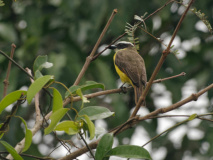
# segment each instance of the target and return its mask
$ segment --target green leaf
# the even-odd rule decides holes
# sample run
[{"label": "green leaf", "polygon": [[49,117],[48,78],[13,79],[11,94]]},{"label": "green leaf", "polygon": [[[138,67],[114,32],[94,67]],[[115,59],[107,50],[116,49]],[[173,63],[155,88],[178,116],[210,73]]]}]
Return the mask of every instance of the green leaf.
[{"label": "green leaf", "polygon": [[197,114],[193,114],[187,119],[190,121],[196,118],[197,118]]},{"label": "green leaf", "polygon": [[102,160],[105,156],[108,151],[112,149],[113,141],[113,135],[109,133],[108,133],[104,135],[101,139],[97,147],[97,149],[95,155],[95,159],[98,160]]},{"label": "green leaf", "polygon": [[116,156],[124,158],[129,158],[146,159],[150,160],[152,159],[148,151],[145,149],[141,147],[132,145],[121,145],[123,146],[119,146],[112,149],[106,154],[106,157],[112,156]]},{"label": "green leaf", "polygon": [[62,119],[69,109],[70,108],[63,108],[59,109],[53,113],[52,114],[50,117],[51,121],[50,125],[46,128],[45,129],[45,135],[48,134],[53,131],[58,122]]},{"label": "green leaf", "polygon": [[90,140],[92,140],[94,138],[95,134],[95,127],[93,123],[87,115],[82,116],[85,117],[83,119],[87,126],[90,134]]},{"label": "green leaf", "polygon": [[[44,68],[49,68],[53,66],[53,64],[48,62],[47,59],[48,58],[47,55],[43,55],[41,56],[42,55],[38,56],[34,62],[33,69],[34,73],[36,73],[36,71],[40,71]],[[39,78],[38,76],[37,78],[38,74],[35,74],[35,79]]]},{"label": "green leaf", "polygon": [[59,109],[63,108],[63,101],[62,97],[60,93],[57,89],[53,88],[52,87],[53,91],[53,107],[52,111],[54,112],[58,110]]},{"label": "green leaf", "polygon": [[32,131],[28,129],[26,129],[25,138],[25,144],[22,152],[24,152],[28,150],[31,145],[32,141],[33,134],[32,136]]},{"label": "green leaf", "polygon": [[[70,92],[74,94],[77,90],[78,89],[80,88],[82,92],[86,90],[97,88],[101,88],[103,91],[105,88],[105,86],[103,84],[92,81],[87,81],[84,85],[78,86],[72,86],[69,88]],[[66,99],[69,95],[70,96],[69,92],[67,92],[65,93],[65,97]]]},{"label": "green leaf", "polygon": [[[78,85],[74,86],[71,86],[69,89],[71,93],[75,93],[77,89],[81,88],[81,86],[76,86]],[[68,93],[70,92],[66,92],[65,95],[66,96],[66,94],[70,94]],[[68,96],[70,95],[67,95]]]},{"label": "green leaf", "polygon": [[85,97],[84,97],[82,92],[80,88],[79,89],[78,88],[76,92],[79,97],[80,95],[80,99],[81,98],[83,103],[89,103],[90,101]]},{"label": "green leaf", "polygon": [[87,98],[83,96],[83,93],[82,93],[80,88],[76,90],[77,95],[79,95],[82,100],[81,110],[83,108],[84,104],[85,103],[89,103],[90,102]]},{"label": "green leaf", "polygon": [[0,142],[12,156],[15,160],[23,160],[23,159],[16,151],[11,145],[4,141],[0,141]]},{"label": "green leaf", "polygon": [[31,130],[29,129],[28,128],[25,120],[21,117],[19,116],[15,116],[21,119],[25,126],[26,133],[25,134],[25,143],[24,147],[22,151],[23,152],[27,151],[28,149],[31,145],[32,139],[32,135],[33,137]]},{"label": "green leaf", "polygon": [[27,91],[22,90],[19,90],[15,91],[11,93],[4,97],[4,98],[0,103],[0,115],[2,111],[8,106],[16,101],[20,99],[21,95],[26,95],[27,93]]},{"label": "green leaf", "polygon": [[31,84],[27,92],[27,100],[29,104],[30,104],[32,100],[36,93],[38,93],[45,85],[45,84],[51,80],[52,80],[55,78],[51,75],[48,75],[41,77],[35,80],[34,83]]},{"label": "green leaf", "polygon": [[105,86],[103,84],[95,82],[96,81],[86,81],[85,85],[82,85],[81,88],[82,92],[83,91],[96,88],[101,88],[103,91],[105,88]]},{"label": "green leaf", "polygon": [[104,107],[96,106],[91,106],[89,107],[83,108],[83,109],[79,111],[78,116],[79,114],[79,119],[80,117],[80,116],[85,115],[87,115],[90,119],[91,120],[103,119],[111,116],[114,115],[114,112],[112,112],[108,109]]},{"label": "green leaf", "polygon": [[64,121],[60,123],[55,127],[55,129],[53,130],[58,131],[63,131],[70,135],[73,135],[78,133],[80,128],[79,127],[77,122],[71,121]]}]

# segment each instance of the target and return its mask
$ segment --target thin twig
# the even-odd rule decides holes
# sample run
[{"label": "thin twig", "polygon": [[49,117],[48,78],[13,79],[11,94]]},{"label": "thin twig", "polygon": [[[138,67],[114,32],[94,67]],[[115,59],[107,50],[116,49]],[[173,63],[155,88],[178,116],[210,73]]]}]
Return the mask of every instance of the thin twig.
[{"label": "thin twig", "polygon": [[125,34],[126,36],[126,32],[124,33],[111,42],[111,43],[100,52],[93,57],[92,60],[93,61],[96,59],[106,50],[113,44],[123,37]]},{"label": "thin twig", "polygon": [[[4,85],[4,88],[3,97],[5,97],[7,93],[7,88],[9,84],[9,77],[11,69],[12,62],[10,61],[9,60],[8,65],[7,72],[5,80],[3,81]],[[11,46],[11,51],[10,58],[13,59],[13,56],[15,51],[16,45],[13,43]]]},{"label": "thin twig", "polygon": [[31,78],[34,79],[34,77],[32,77],[32,76],[28,74],[28,72],[15,61],[8,56],[7,54],[0,50],[0,53],[4,56],[14,64],[19,68],[26,74]]},{"label": "thin twig", "polygon": [[86,146],[89,151],[91,155],[94,159],[95,160],[95,157],[90,147],[80,132],[79,134],[80,136]]},{"label": "thin twig", "polygon": [[88,57],[87,56],[86,61],[76,80],[73,85],[78,85],[80,81],[84,75],[89,66],[96,51],[102,39],[106,32],[114,17],[117,12],[117,9],[114,9],[107,23],[98,39],[92,51]]},{"label": "thin twig", "polygon": [[[181,122],[180,122],[164,131],[161,133],[152,138],[147,142],[143,145],[141,146],[143,147],[149,143],[162,135],[167,132],[175,128],[180,125],[189,121],[191,120],[189,118],[185,120]],[[150,117],[150,119],[154,118],[158,118],[173,117],[189,117],[192,115],[162,115],[164,116],[160,116]],[[201,116],[212,115],[213,113],[208,113],[210,114],[199,115],[198,114],[195,118],[208,121],[213,122],[213,120],[205,118],[204,118]]]},{"label": "thin twig", "polygon": [[[158,83],[168,80],[175,78],[177,78],[181,76],[185,76],[187,74],[185,72],[181,72],[180,74],[169,77],[161,79],[154,80],[153,83]],[[147,83],[149,83],[148,81]]]},{"label": "thin twig", "polygon": [[[165,3],[162,7],[159,8],[155,11],[145,18],[144,17],[144,22],[146,20],[160,11],[164,8],[171,3],[175,1],[176,0],[169,0],[169,1]],[[142,23],[142,22],[141,21],[141,23]]]},{"label": "thin twig", "polygon": [[146,87],[143,93],[139,99],[138,104],[137,102],[136,107],[135,109],[130,117],[130,118],[134,117],[137,113],[139,109],[140,108],[142,103],[144,102],[147,95],[151,87],[152,83],[157,75],[162,66],[164,62],[167,57],[167,56],[170,52],[170,48],[177,33],[190,7],[194,1],[195,0],[191,0],[187,8],[181,17],[179,21],[173,34],[168,46],[167,45],[167,49],[164,51],[163,52],[159,61],[149,81],[149,82]]},{"label": "thin twig", "polygon": [[[154,116],[149,118],[149,119],[158,118],[172,117],[189,117],[192,115],[164,115],[160,116]],[[208,114],[199,115],[198,114],[196,118],[199,119],[208,121],[213,122],[213,120],[212,119],[204,118],[202,117],[205,116],[213,115],[213,113],[206,113]]]},{"label": "thin twig", "polygon": [[[4,56],[14,64],[20,69],[28,76],[32,79],[33,79],[35,78],[31,75],[22,67],[15,61],[7,55],[7,54],[0,50],[0,54],[2,54]],[[48,90],[44,88],[41,88],[49,95],[52,99],[52,96]]]},{"label": "thin twig", "polygon": [[[119,36],[114,40],[106,47],[100,52],[93,57],[92,60],[92,61],[98,58],[98,56],[99,56],[105,51],[113,44],[119,40],[127,34],[125,31],[123,34]],[[145,18],[144,17],[143,22],[152,16],[156,14],[156,13],[160,11],[165,7],[172,2],[174,2],[174,0],[170,0],[172,1],[169,1],[161,7],[159,8],[155,11]],[[138,23],[141,24],[142,22]]]},{"label": "thin twig", "polygon": [[162,135],[167,132],[175,128],[180,125],[189,121],[189,119],[187,119],[183,121],[178,123],[175,125],[167,129],[161,133],[157,135],[152,138],[147,142],[143,145],[140,147],[143,147],[149,143]]}]

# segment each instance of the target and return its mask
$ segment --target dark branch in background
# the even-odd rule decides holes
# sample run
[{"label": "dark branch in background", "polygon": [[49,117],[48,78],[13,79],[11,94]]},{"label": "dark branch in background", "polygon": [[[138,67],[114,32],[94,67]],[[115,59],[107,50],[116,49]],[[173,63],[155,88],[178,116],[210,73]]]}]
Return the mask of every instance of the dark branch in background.
[{"label": "dark branch in background", "polygon": [[[9,78],[12,62],[10,61],[9,60],[8,65],[7,72],[5,80],[3,81],[4,85],[4,88],[3,97],[5,97],[7,93],[7,88],[9,84]],[[13,59],[13,57],[16,46],[17,45],[13,44],[11,46],[11,51],[10,58]]]},{"label": "dark branch in background", "polygon": [[127,34],[125,33],[124,33],[121,35],[113,41],[104,49],[93,57],[92,60],[93,61],[96,59],[106,50],[113,44],[123,37],[123,36]]},{"label": "dark branch in background", "polygon": [[[52,160],[54,159],[49,157],[45,157],[43,158],[44,157],[39,157],[31,155],[21,153],[20,155],[23,156],[35,159],[42,160]],[[5,151],[4,153],[4,151],[0,151],[0,154],[8,154],[10,153]],[[8,159],[0,156],[0,158],[5,159],[3,160],[8,160]]]},{"label": "dark branch in background", "polygon": [[0,50],[0,53],[4,56],[14,64],[19,68],[26,74],[31,78],[34,79],[34,77],[32,77],[32,76],[28,74],[28,72],[15,61],[7,55],[7,54]]},{"label": "dark branch in background", "polygon": [[165,60],[170,52],[170,49],[174,39],[184,19],[186,15],[194,1],[195,0],[191,0],[188,6],[181,17],[177,25],[170,41],[168,46],[167,46],[166,50],[164,50],[158,63],[154,71],[155,72],[153,72],[148,84],[147,85],[137,104],[135,109],[130,117],[130,118],[134,117],[137,113],[142,103],[144,102],[147,95],[151,87],[152,83],[157,75],[163,64]]},{"label": "dark branch in background", "polygon": [[108,21],[101,34],[94,47],[92,51],[88,57],[87,56],[86,61],[76,80],[73,85],[78,85],[83,76],[88,68],[88,67],[90,64],[99,45],[108,28],[112,21],[114,17],[117,12],[117,9],[114,9]]},{"label": "dark branch in background", "polygon": [[[15,61],[7,55],[7,54],[0,50],[0,54],[2,54],[4,56],[14,64],[20,69],[28,76],[32,79],[33,79],[35,78],[31,75],[21,66]],[[52,98],[53,97],[49,91],[47,89],[43,88],[42,89]]]},{"label": "dark branch in background", "polygon": [[82,135],[82,133],[79,133],[80,136],[86,146],[94,160],[95,160],[95,157],[90,147]]}]

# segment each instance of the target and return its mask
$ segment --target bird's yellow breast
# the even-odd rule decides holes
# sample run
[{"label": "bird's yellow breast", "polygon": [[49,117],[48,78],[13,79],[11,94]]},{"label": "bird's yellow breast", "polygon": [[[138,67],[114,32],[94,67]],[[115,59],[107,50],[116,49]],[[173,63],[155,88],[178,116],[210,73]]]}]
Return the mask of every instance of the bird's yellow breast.
[{"label": "bird's yellow breast", "polygon": [[133,85],[132,82],[125,73],[120,70],[115,63],[115,60],[117,52],[114,54],[113,61],[114,59],[114,64],[116,71],[120,78],[123,83],[127,83]]}]

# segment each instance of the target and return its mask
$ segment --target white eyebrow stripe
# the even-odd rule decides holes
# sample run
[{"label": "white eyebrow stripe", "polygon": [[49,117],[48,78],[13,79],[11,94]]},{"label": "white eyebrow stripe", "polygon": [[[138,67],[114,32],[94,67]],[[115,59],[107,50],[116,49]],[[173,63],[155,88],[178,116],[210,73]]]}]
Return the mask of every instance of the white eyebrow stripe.
[{"label": "white eyebrow stripe", "polygon": [[116,44],[130,44],[131,46],[135,46],[130,42],[125,41],[121,41]]}]

